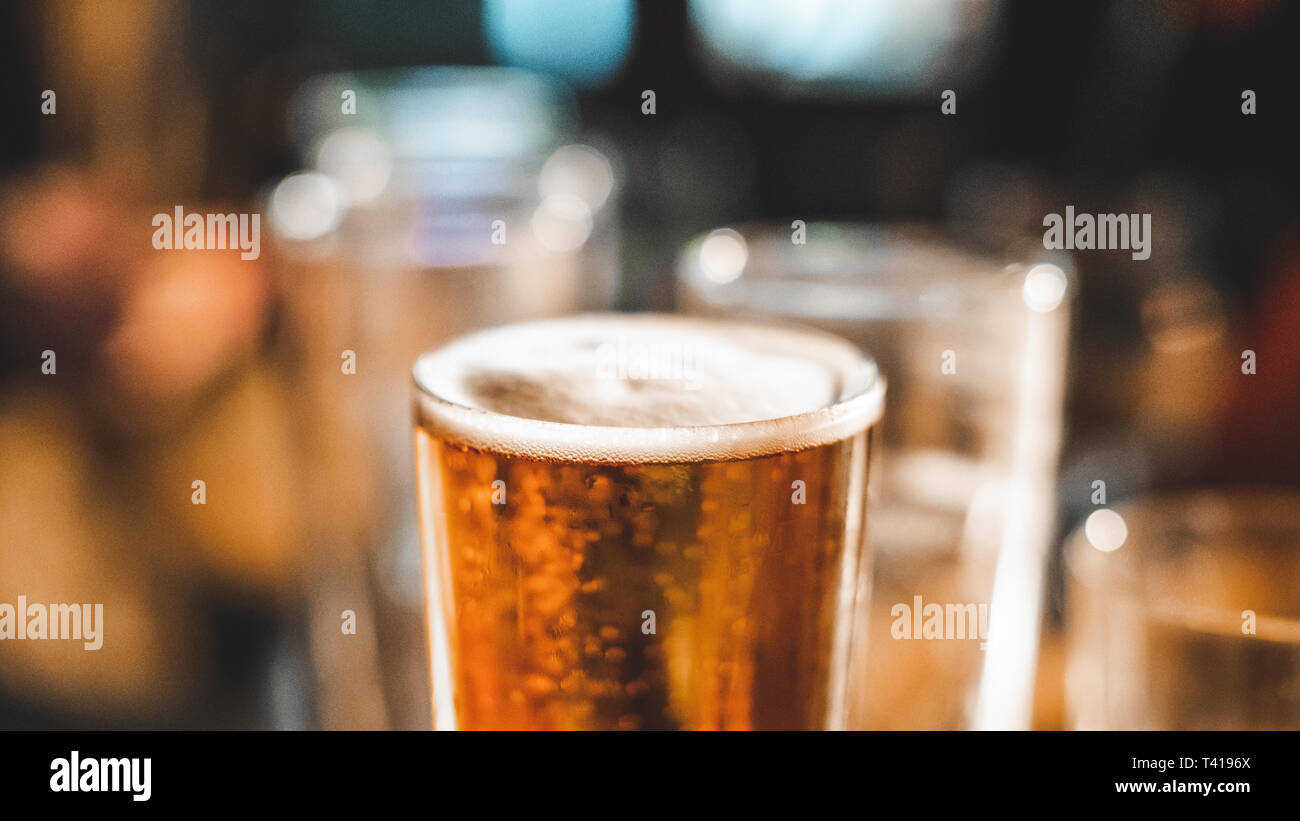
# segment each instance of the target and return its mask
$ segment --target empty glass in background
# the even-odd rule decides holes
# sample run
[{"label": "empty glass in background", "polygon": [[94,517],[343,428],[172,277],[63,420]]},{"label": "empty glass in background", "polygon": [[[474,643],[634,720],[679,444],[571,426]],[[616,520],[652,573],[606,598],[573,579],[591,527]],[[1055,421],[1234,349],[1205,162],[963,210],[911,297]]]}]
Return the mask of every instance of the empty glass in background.
[{"label": "empty glass in background", "polygon": [[[502,68],[426,68],[324,76],[303,87],[291,108],[290,125],[308,167],[276,183],[265,205],[288,300],[288,322],[301,350],[293,369],[306,394],[302,436],[318,569],[313,596],[315,654],[321,681],[321,723],[327,727],[428,728],[430,720],[409,419],[409,365],[420,352],[467,331],[514,320],[559,315],[611,304],[616,284],[615,179],[609,160],[595,148],[575,143],[574,102],[565,88],[526,72]],[[341,635],[341,612],[355,612],[357,635]]]},{"label": "empty glass in background", "polygon": [[1147,497],[1094,513],[1067,542],[1067,706],[1074,729],[1143,730],[1300,730],[1300,490],[1258,488],[1202,491]]},{"label": "empty glass in background", "polygon": [[955,244],[935,229],[811,223],[801,237],[797,226],[765,225],[715,231],[692,242],[679,258],[678,304],[689,313],[786,318],[820,325],[872,352],[891,388],[873,473],[873,515],[868,535],[874,554],[874,579],[862,578],[863,596],[872,584],[868,641],[856,647],[851,726],[884,729],[1029,728],[1045,567],[1055,512],[1054,486],[1061,435],[1071,291],[1068,259],[1044,252],[1040,245],[989,256]]}]

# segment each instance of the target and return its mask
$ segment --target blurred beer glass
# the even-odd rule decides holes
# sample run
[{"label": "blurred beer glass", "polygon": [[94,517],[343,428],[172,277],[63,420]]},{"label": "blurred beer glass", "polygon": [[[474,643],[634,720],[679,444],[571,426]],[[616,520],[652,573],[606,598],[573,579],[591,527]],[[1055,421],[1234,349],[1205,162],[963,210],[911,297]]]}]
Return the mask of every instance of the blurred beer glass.
[{"label": "blurred beer glass", "polygon": [[1141,498],[1111,510],[1098,508],[1068,541],[1068,655],[1066,684],[1069,714],[1075,729],[1152,730],[1300,730],[1300,490],[1262,489],[1202,490]]},{"label": "blurred beer glass", "polygon": [[811,329],[654,315],[605,314],[514,325],[473,334],[419,359],[415,366],[416,444],[436,727],[448,729],[818,729],[843,727],[857,578],[865,555],[862,535],[870,433],[882,410],[884,387],[871,360],[842,339]]},{"label": "blurred beer glass", "polygon": [[1030,720],[1045,559],[1055,511],[1054,484],[1060,440],[1070,301],[1068,260],[1045,253],[1039,243],[996,256],[976,253],[927,228],[795,223],[713,231],[689,244],[679,259],[678,302],[688,313],[796,319],[829,329],[872,352],[890,385],[890,408],[881,427],[878,469],[873,469],[873,514],[869,536],[875,557],[868,640],[855,646],[852,727],[887,729],[1027,728]]},{"label": "blurred beer glass", "polygon": [[[614,177],[609,159],[594,148],[574,143],[573,103],[565,89],[528,73],[502,68],[431,68],[326,76],[309,83],[297,96],[290,122],[308,167],[280,181],[269,193],[266,207],[282,264],[293,332],[301,347],[300,373],[312,402],[304,448],[311,468],[321,584],[313,595],[319,616],[315,650],[322,677],[324,726],[429,727],[418,544],[409,434],[409,367],[419,353],[459,333],[504,322],[609,306],[615,288]],[[383,705],[369,708],[361,681],[382,682]],[[340,638],[340,612],[356,613],[358,635]]]}]

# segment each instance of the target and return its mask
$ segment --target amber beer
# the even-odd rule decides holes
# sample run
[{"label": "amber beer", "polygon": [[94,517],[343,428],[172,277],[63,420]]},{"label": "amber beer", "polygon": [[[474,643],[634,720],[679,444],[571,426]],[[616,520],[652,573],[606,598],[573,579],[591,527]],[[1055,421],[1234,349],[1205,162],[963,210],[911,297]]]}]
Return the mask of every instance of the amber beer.
[{"label": "amber beer", "polygon": [[841,727],[853,612],[866,564],[863,537],[869,431],[881,414],[884,388],[873,363],[848,343],[820,331],[652,315],[604,315],[523,324],[477,333],[420,358],[415,368],[416,444],[436,727],[479,729],[807,729]]}]

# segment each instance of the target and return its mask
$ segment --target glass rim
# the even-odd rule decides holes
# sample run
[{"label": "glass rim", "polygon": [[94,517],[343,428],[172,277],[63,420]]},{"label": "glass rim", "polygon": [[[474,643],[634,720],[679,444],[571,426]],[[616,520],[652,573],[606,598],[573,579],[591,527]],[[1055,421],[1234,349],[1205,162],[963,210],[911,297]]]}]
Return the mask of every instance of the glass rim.
[{"label": "glass rim", "polygon": [[[842,441],[875,425],[883,414],[886,383],[873,358],[852,343],[826,331],[789,322],[694,317],[676,314],[634,312],[630,313],[586,313],[500,325],[465,334],[419,356],[410,372],[416,425],[461,445],[542,460],[610,464],[664,464],[738,460],[798,451]],[[839,373],[861,383],[853,387],[841,386],[841,393],[828,404],[794,414],[748,421],[703,425],[635,426],[593,425],[528,418],[466,405],[440,395],[426,383],[441,359],[453,356],[455,346],[495,332],[518,332],[575,323],[617,323],[630,321],[663,322],[758,332],[766,338],[796,339],[827,350],[835,347],[852,369],[822,361]]]},{"label": "glass rim", "polygon": [[[793,225],[777,220],[758,220],[713,228],[692,236],[675,256],[674,270],[677,289],[718,308],[750,309],[801,320],[911,320],[954,314],[974,305],[1001,305],[1019,312],[1028,307],[1024,287],[1026,275],[1045,264],[1056,268],[1064,278],[1058,300],[1048,311],[1070,304],[1076,287],[1070,254],[1043,249],[1040,238],[1026,236],[1009,243],[989,244],[958,234],[940,223],[815,220],[804,223],[809,247],[813,233],[827,232],[864,243],[860,248],[841,245],[842,253],[828,269],[853,270],[851,256],[860,255],[869,266],[878,266],[874,276],[819,275],[806,264],[770,265],[782,275],[746,277],[745,272],[770,241],[780,239],[787,246]],[[718,280],[705,271],[700,252],[706,240],[720,232],[732,232],[745,242],[745,258],[739,269]],[[796,297],[812,288],[830,294],[814,308],[781,297]],[[872,251],[888,251],[901,255],[890,260],[899,270],[880,276],[888,269],[871,257]],[[918,276],[913,261],[942,275]],[[781,288],[800,290],[776,294]]]},{"label": "glass rim", "polygon": [[[1142,524],[1156,518],[1187,523],[1187,518],[1178,516],[1198,506],[1230,511],[1227,517],[1190,525],[1195,531],[1230,532],[1241,528],[1248,513],[1252,522],[1285,524],[1293,522],[1296,533],[1300,536],[1300,486],[1241,485],[1160,491],[1125,500],[1107,508],[1119,514],[1130,528],[1124,545],[1108,554],[1090,544],[1085,532],[1086,518],[1070,531],[1064,542],[1063,562],[1068,581],[1091,591],[1098,591],[1103,583],[1114,579],[1110,594],[1137,608],[1179,623],[1196,632],[1222,632],[1220,626],[1240,622],[1241,611],[1231,606],[1195,604],[1178,594],[1156,595],[1126,570],[1135,562],[1148,561],[1151,547],[1144,549],[1129,542]],[[1300,643],[1300,615],[1278,614],[1276,606],[1256,613],[1256,633],[1249,638],[1293,644]],[[1108,571],[1100,568],[1097,562],[1116,553],[1128,558]],[[1146,525],[1145,531],[1159,537],[1170,528]]]}]

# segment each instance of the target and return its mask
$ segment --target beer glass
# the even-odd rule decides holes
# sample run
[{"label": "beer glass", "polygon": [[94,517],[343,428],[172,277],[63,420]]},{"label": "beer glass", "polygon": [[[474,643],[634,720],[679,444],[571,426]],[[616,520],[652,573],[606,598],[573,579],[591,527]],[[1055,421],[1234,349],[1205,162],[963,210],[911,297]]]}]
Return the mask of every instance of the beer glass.
[{"label": "beer glass", "polygon": [[1067,707],[1075,729],[1154,730],[1300,730],[1300,490],[1244,488],[1187,492],[1148,497],[1093,513],[1067,542]]},{"label": "beer glass", "polygon": [[853,345],[817,330],[657,315],[584,315],[480,331],[419,358],[414,367],[416,461],[436,728],[489,729],[819,729],[844,727],[847,669],[863,549],[869,435],[883,408],[884,384],[873,363]]},{"label": "beer glass", "polygon": [[868,641],[855,648],[851,726],[874,729],[1027,729],[1030,722],[1046,555],[1054,524],[1054,494],[1068,340],[1069,262],[1031,245],[992,253],[956,242],[934,228],[796,222],[789,225],[761,225],[714,231],[691,242],[679,257],[678,301],[686,313],[800,320],[816,324],[871,351],[890,386],[890,412],[882,424],[872,491],[876,496],[870,536],[875,566]]}]

